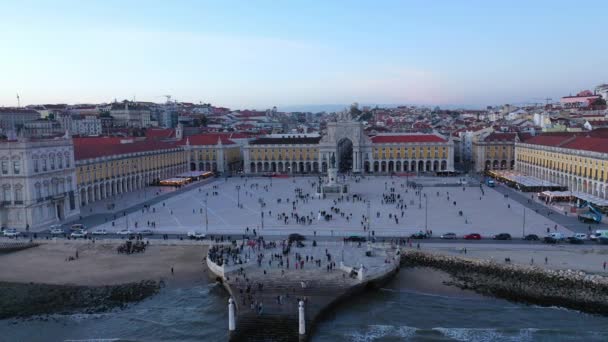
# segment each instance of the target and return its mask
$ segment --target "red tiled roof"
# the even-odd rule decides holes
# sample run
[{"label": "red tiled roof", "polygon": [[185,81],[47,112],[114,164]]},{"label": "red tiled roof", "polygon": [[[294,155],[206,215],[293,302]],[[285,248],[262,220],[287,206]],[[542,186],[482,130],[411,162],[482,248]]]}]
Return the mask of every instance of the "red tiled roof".
[{"label": "red tiled roof", "polygon": [[[599,135],[595,136],[591,134],[582,135],[576,134],[571,134],[569,135],[542,135],[533,137],[525,141],[526,144],[531,144],[564,148],[569,149],[581,150],[604,153],[608,153],[608,137]],[[593,131],[589,133],[595,132]]]},{"label": "red tiled roof", "polygon": [[604,138],[592,137],[584,136],[579,136],[570,141],[567,142],[560,147],[565,148],[590,151],[604,153],[608,153],[608,139]]},{"label": "red tiled roof", "polygon": [[550,135],[542,134],[544,135],[535,136],[530,138],[525,141],[526,144],[549,146],[559,147],[567,140],[572,138],[572,135]]},{"label": "red tiled roof", "polygon": [[[217,145],[220,139],[223,145],[230,145],[236,143],[229,138],[230,134],[216,133],[218,134],[201,134],[189,136],[187,138],[191,146],[192,145]],[[186,140],[185,138],[180,142],[185,145]]]},{"label": "red tiled roof", "polygon": [[175,130],[173,129],[150,128],[149,128],[145,131],[145,136],[150,139],[166,139],[175,137]]},{"label": "red tiled roof", "polygon": [[507,141],[512,142],[514,141],[516,136],[517,136],[517,133],[506,133],[494,132],[490,134],[484,139],[485,142],[498,141]]},{"label": "red tiled roof", "polygon": [[419,143],[424,142],[428,143],[433,142],[446,142],[446,140],[436,135],[432,134],[408,134],[404,135],[380,135],[371,137],[372,143]]},{"label": "red tiled roof", "polygon": [[112,137],[83,137],[81,138],[73,138],[75,159],[80,160],[115,155],[158,150],[169,149],[178,147],[180,145],[175,142],[165,142],[154,140],[135,141],[127,143],[122,143],[122,141],[127,141],[131,139]]}]

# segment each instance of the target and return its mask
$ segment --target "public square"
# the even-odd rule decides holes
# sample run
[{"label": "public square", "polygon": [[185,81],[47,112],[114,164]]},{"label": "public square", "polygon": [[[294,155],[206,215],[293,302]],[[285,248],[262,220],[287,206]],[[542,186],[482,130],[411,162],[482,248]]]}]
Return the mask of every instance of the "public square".
[{"label": "public square", "polygon": [[[447,180],[454,185],[454,178],[380,177],[350,178],[347,182],[350,188],[347,195],[328,194],[324,200],[317,196],[318,177],[271,178],[267,177],[235,177],[226,179],[219,178],[205,185],[178,192],[174,195],[150,206],[130,213],[125,216],[119,211],[116,219],[91,228],[104,228],[112,232],[128,228],[132,230],[151,229],[158,233],[183,233],[195,231],[211,234],[252,234],[254,229],[261,235],[285,235],[291,233],[324,236],[344,236],[373,234],[377,236],[407,236],[420,231],[432,231],[434,237],[450,231],[460,236],[471,233],[480,233],[484,238],[499,233],[509,233],[514,237],[520,237],[524,234],[545,235],[548,227],[553,231],[556,223],[528,209],[524,210],[521,204],[490,188],[483,186],[483,195],[479,185],[457,186],[439,185]],[[425,184],[419,195],[416,189],[407,186],[407,180]],[[371,230],[364,230],[369,215]],[[558,231],[569,233],[564,227],[558,225]],[[385,198],[395,193],[395,201]]]}]

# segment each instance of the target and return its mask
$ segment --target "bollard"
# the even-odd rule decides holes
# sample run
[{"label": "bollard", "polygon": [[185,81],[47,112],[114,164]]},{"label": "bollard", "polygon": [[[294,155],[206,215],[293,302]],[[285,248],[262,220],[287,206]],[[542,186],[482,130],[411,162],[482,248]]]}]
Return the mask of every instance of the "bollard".
[{"label": "bollard", "polygon": [[299,301],[299,334],[301,335],[305,335],[305,312],[304,303],[303,301]]},{"label": "bollard", "polygon": [[235,309],[234,300],[231,298],[229,298],[229,332],[231,332],[235,331],[236,326],[235,323]]},{"label": "bollard", "polygon": [[360,267],[358,275],[359,280],[362,281],[364,280],[364,268],[362,263],[360,266]]}]

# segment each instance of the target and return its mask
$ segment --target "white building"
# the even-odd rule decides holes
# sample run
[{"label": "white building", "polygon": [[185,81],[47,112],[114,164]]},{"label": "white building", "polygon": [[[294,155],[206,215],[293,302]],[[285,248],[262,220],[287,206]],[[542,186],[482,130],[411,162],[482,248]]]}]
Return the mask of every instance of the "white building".
[{"label": "white building", "polygon": [[128,127],[132,127],[143,128],[151,126],[151,110],[146,106],[136,103],[125,101],[124,102],[111,104],[110,114],[114,119],[115,126]]},{"label": "white building", "polygon": [[31,228],[54,224],[79,215],[78,201],[75,197],[76,181],[72,138],[66,137],[52,139],[36,140],[21,139],[14,141],[0,141],[0,224],[4,227],[24,230]]},{"label": "white building", "polygon": [[17,108],[0,108],[0,133],[6,134],[11,131],[15,133],[24,127],[25,123],[33,121],[40,119],[40,114],[36,111],[31,109]]},{"label": "white building", "polygon": [[595,92],[596,94],[601,96],[604,100],[608,101],[608,84],[603,84],[601,85],[600,85],[595,88]]}]

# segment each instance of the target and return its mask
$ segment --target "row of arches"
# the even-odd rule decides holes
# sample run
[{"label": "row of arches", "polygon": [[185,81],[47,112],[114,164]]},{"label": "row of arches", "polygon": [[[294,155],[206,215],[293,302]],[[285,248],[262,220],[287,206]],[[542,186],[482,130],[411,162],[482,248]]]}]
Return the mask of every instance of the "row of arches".
[{"label": "row of arches", "polygon": [[[277,162],[274,161],[270,162],[251,162],[249,166],[251,173],[273,172],[284,173],[319,173],[319,163],[315,161],[316,162],[285,162],[279,161]],[[327,163],[323,161],[322,166],[322,170],[325,171],[327,170]]]},{"label": "row of arches", "polygon": [[515,162],[516,161],[512,160],[509,162],[506,160],[486,160],[485,163],[485,170],[511,170],[514,168]]},{"label": "row of arches", "polygon": [[410,161],[392,160],[387,161],[373,161],[373,169],[370,168],[370,161],[364,161],[364,172],[368,173],[372,172],[377,173],[408,172],[408,171],[415,172],[430,172],[443,171],[447,170],[447,160],[414,160]]},{"label": "row of arches", "polygon": [[161,180],[186,171],[185,166],[171,166],[163,170],[147,172],[146,173],[127,176],[105,181],[96,182],[90,185],[82,185],[79,190],[80,202],[81,206],[85,206],[91,203],[111,197],[120,194],[137,190]]},{"label": "row of arches", "polygon": [[539,167],[530,164],[518,163],[518,171],[522,172],[528,175],[553,183],[568,187],[568,189],[574,192],[581,192],[606,199],[608,195],[608,184],[581,177]]},{"label": "row of arches", "polygon": [[218,168],[217,163],[215,162],[200,162],[196,163],[191,161],[190,166],[190,170],[193,171],[210,171],[217,172]]}]

